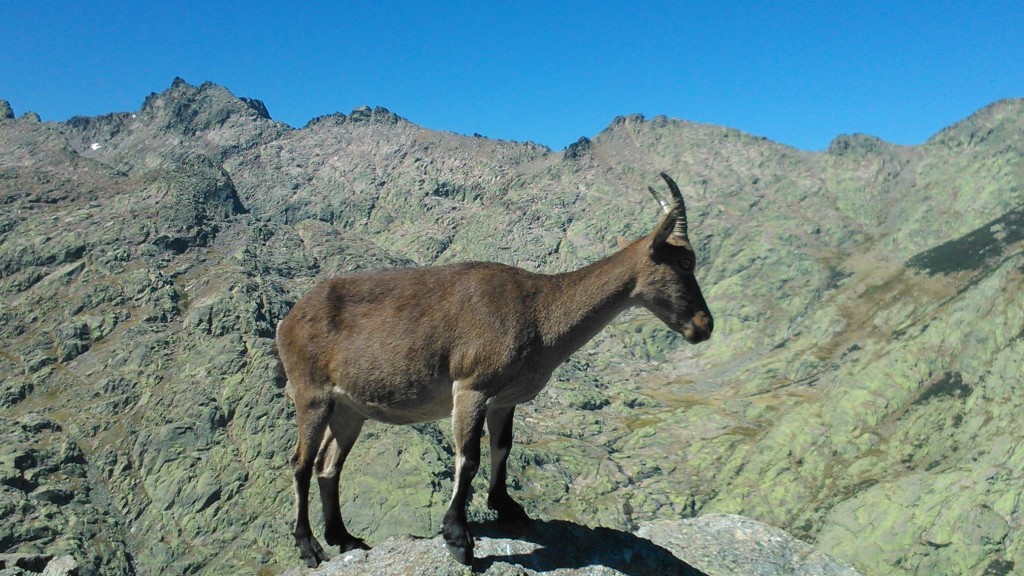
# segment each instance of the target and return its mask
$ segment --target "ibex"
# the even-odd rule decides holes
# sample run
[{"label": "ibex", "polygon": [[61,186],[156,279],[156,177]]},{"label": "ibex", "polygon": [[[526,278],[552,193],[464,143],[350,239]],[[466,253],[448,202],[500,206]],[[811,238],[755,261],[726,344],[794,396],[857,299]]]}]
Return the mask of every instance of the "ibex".
[{"label": "ibex", "polygon": [[610,256],[570,273],[546,275],[496,263],[466,263],[433,267],[385,270],[331,278],[317,285],[295,305],[278,327],[277,344],[296,409],[298,440],[292,461],[296,502],[294,536],[302,558],[312,568],[328,557],[310,529],[308,499],[311,477],[316,472],[323,507],[326,542],[345,551],[368,546],[346,530],[339,508],[339,473],[366,419],[395,424],[414,424],[451,417],[456,455],[454,491],[441,528],[449,551],[462,564],[473,563],[473,540],[465,518],[468,492],[479,465],[484,422],[489,430],[492,468],[487,502],[500,523],[524,524],[531,519],[506,490],[506,465],[513,439],[514,407],[537,396],[558,366],[626,308],[642,305],[693,345],[711,337],[713,321],[694,275],[695,253],[688,238],[685,205],[676,182],[662,172],[673,198],[669,204],[650,189],[665,211],[655,230]]}]

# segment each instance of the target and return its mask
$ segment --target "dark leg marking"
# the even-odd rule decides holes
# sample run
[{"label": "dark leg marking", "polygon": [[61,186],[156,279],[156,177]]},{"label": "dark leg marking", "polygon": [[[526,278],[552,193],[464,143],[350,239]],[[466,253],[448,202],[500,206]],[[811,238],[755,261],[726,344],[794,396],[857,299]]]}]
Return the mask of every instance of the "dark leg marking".
[{"label": "dark leg marking", "polygon": [[529,523],[530,519],[524,509],[507,492],[507,462],[513,442],[513,423],[515,406],[508,408],[493,408],[487,414],[486,420],[490,439],[491,461],[492,466],[488,499],[488,507],[498,513],[498,522],[506,525],[521,526]]},{"label": "dark leg marking", "polygon": [[301,557],[308,567],[315,567],[328,558],[322,547],[312,534],[309,519],[309,495],[310,483],[316,458],[327,428],[330,404],[326,402],[311,407],[306,411],[298,412],[298,439],[295,452],[291,460],[293,472],[296,503],[296,514],[293,534]]},{"label": "dark leg marking", "polygon": [[339,489],[340,473],[347,457],[361,430],[364,420],[352,411],[337,405],[330,418],[329,429],[322,444],[316,460],[316,470],[325,523],[325,539],[328,544],[338,546],[341,553],[356,549],[370,549],[362,539],[352,536],[346,529],[340,512]]}]

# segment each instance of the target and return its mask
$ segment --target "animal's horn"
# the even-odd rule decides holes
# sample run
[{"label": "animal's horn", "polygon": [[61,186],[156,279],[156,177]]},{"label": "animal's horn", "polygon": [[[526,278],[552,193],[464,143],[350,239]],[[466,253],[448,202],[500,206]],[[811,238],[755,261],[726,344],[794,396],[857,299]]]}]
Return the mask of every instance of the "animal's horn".
[{"label": "animal's horn", "polygon": [[652,187],[648,186],[649,191],[662,208],[666,214],[671,213],[672,208]]},{"label": "animal's horn", "polygon": [[688,226],[684,201],[680,190],[678,186],[670,176],[663,172],[659,175],[664,179],[668,186],[672,195],[676,209],[678,213],[672,235],[684,238],[687,237]]}]

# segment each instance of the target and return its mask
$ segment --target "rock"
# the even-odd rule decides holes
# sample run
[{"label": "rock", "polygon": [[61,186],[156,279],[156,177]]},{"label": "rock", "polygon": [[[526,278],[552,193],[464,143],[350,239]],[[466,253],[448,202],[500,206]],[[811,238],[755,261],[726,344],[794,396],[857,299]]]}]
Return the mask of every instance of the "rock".
[{"label": "rock", "polygon": [[559,398],[568,408],[578,410],[590,411],[599,410],[610,404],[609,400],[596,391],[588,389],[579,389],[575,390],[567,390],[560,393]]},{"label": "rock", "polygon": [[193,247],[209,246],[219,229],[219,221],[245,212],[230,176],[220,167],[204,156],[191,156],[177,160],[173,168],[153,173],[152,182],[144,193],[156,201],[158,226],[154,237],[150,241],[159,247],[179,253]]},{"label": "rock", "polygon": [[74,497],[73,492],[69,489],[58,487],[40,486],[30,493],[31,497],[39,500],[43,500],[61,506],[71,501]]},{"label": "rock", "polygon": [[[689,576],[731,576],[741,574],[775,576],[857,576],[858,572],[790,536],[782,530],[737,516],[717,515],[682,521],[665,521],[644,525],[636,534],[608,528],[592,528],[564,521],[538,521],[516,533],[505,532],[490,523],[476,528],[476,557],[472,572],[487,576],[548,574],[566,576],[631,576],[653,574]],[[466,570],[448,555],[442,538],[419,539],[395,536],[382,542],[371,550],[345,553],[307,574],[318,576],[383,575],[433,576],[466,574]]]},{"label": "rock", "polygon": [[344,124],[347,119],[346,115],[340,112],[335,112],[335,113],[317,116],[309,120],[302,129],[308,129],[318,125],[331,125],[338,126]]},{"label": "rock", "polygon": [[20,568],[24,570],[37,573],[42,572],[54,556],[50,554],[20,554],[4,553],[0,555],[0,569]]},{"label": "rock", "polygon": [[588,155],[592,149],[593,145],[591,139],[584,137],[580,137],[577,141],[566,148],[563,154],[563,159],[567,161],[576,161],[581,159]]},{"label": "rock", "polygon": [[272,119],[265,104],[261,100],[242,97],[239,99],[256,112],[259,117],[269,120]]},{"label": "rock", "polygon": [[33,391],[33,385],[31,381],[23,377],[13,377],[0,384],[0,408],[8,409],[14,406],[26,398]]},{"label": "rock", "polygon": [[307,126],[318,124],[325,120],[333,120],[339,124],[347,121],[353,123],[371,123],[380,124],[393,125],[406,121],[386,108],[380,106],[372,108],[369,106],[363,105],[353,109],[347,117],[339,114],[319,117],[310,122]]},{"label": "rock", "polygon": [[371,120],[373,111],[370,106],[362,105],[364,106],[359,106],[353,109],[348,116],[348,121],[354,123],[366,122]]},{"label": "rock", "polygon": [[15,117],[13,110],[10,104],[7,100],[0,99],[0,120],[13,120]]},{"label": "rock", "polygon": [[736,515],[711,514],[684,521],[662,521],[643,524],[637,535],[673,551],[677,556],[684,558],[697,569],[709,575],[750,574],[765,576],[855,576],[859,573],[851,566],[817,550],[812,546],[793,537],[779,528]]},{"label": "rock", "polygon": [[[97,493],[89,484],[85,456],[58,423],[37,413],[27,413],[18,420],[0,418],[0,542],[6,550],[20,552],[0,555],[0,569],[15,568],[35,573],[78,575],[127,576],[131,566],[123,539],[110,514],[95,498]],[[90,569],[79,568],[79,561],[83,561]],[[47,552],[33,555],[28,552]]]},{"label": "rock", "polygon": [[79,565],[73,556],[66,555],[54,558],[47,563],[45,568],[42,573],[42,576],[78,576],[79,572]]},{"label": "rock", "polygon": [[87,351],[92,342],[90,336],[90,328],[87,322],[79,320],[74,322],[62,325],[57,329],[56,336],[56,346],[57,356],[56,358],[58,362],[66,362],[78,356]]}]

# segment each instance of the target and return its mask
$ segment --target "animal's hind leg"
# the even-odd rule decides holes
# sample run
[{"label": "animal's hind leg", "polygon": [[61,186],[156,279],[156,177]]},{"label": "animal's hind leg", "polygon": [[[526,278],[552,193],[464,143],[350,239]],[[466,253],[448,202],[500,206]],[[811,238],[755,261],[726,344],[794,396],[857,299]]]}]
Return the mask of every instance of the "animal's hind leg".
[{"label": "animal's hind leg", "polygon": [[309,567],[315,567],[328,558],[321,545],[313,536],[309,520],[309,509],[308,504],[310,483],[316,458],[327,428],[329,415],[331,407],[328,401],[304,403],[300,408],[297,401],[298,442],[291,462],[293,472],[296,503],[296,514],[293,534],[301,557]]},{"label": "animal's hind leg", "polygon": [[339,497],[339,478],[342,467],[363,426],[364,419],[344,406],[337,405],[331,415],[329,422],[329,429],[321,444],[316,463],[316,470],[325,523],[325,539],[328,544],[338,546],[341,552],[360,548],[369,549],[363,540],[353,536],[347,531],[341,515]]},{"label": "animal's hind leg", "polygon": [[467,565],[472,565],[474,542],[467,523],[466,506],[472,480],[478,469],[480,461],[480,443],[485,418],[486,398],[483,394],[470,390],[456,390],[454,397],[453,420],[453,435],[456,452],[455,477],[455,488],[449,508],[443,520],[442,533],[450,553],[461,563]]},{"label": "animal's hind leg", "polygon": [[508,525],[525,525],[531,520],[522,507],[509,496],[506,483],[507,479],[507,462],[513,441],[513,419],[515,406],[506,408],[493,408],[488,411],[486,419],[490,441],[491,459],[492,465],[488,499],[488,507],[498,512],[498,522]]}]

